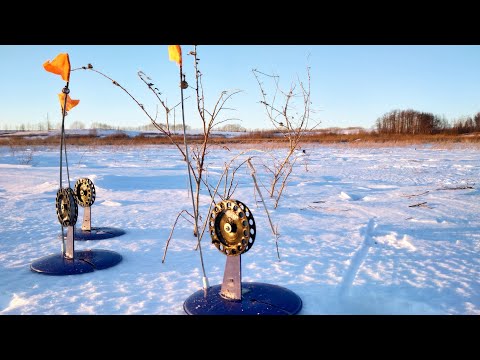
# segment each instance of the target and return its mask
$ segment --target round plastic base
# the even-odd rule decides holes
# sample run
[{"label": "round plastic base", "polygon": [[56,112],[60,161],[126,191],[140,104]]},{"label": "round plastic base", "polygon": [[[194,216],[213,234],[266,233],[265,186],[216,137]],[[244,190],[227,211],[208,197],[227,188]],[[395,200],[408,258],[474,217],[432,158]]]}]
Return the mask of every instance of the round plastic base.
[{"label": "round plastic base", "polygon": [[253,283],[242,283],[242,299],[236,301],[224,299],[220,294],[221,289],[221,285],[216,285],[211,287],[206,291],[200,290],[191,295],[184,303],[183,307],[186,313],[190,315],[293,315],[298,313],[302,307],[302,301],[299,296],[290,290],[279,286],[263,283],[251,282]]},{"label": "round plastic base", "polygon": [[124,230],[116,228],[108,227],[92,227],[92,230],[90,231],[81,230],[80,228],[75,228],[75,234],[74,239],[77,241],[100,240],[111,238],[123,235],[126,233]]},{"label": "round plastic base", "polygon": [[33,262],[30,267],[32,271],[48,275],[54,275],[58,276],[67,275],[74,275],[92,272],[95,270],[103,270],[115,266],[122,260],[122,256],[115,252],[107,250],[103,250],[93,249],[95,250],[75,251],[74,259],[67,259],[61,253],[47,256],[39,259]]}]

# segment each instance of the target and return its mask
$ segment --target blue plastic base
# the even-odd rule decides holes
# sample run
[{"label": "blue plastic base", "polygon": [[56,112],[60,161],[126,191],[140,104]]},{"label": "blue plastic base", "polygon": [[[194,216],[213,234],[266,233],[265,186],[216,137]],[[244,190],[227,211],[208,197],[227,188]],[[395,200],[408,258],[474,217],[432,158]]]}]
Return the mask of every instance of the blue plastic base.
[{"label": "blue plastic base", "polygon": [[75,251],[74,259],[66,259],[61,253],[47,256],[39,259],[33,262],[30,267],[32,271],[47,275],[53,275],[57,276],[82,274],[92,272],[95,270],[102,270],[117,265],[122,259],[121,255],[113,251],[93,249],[95,250]]},{"label": "blue plastic base", "polygon": [[94,268],[89,264],[81,260],[77,259],[67,259],[61,254],[56,254],[47,256],[39,259],[33,262],[30,267],[32,271],[48,275],[72,275],[93,272]]},{"label": "blue plastic base", "polygon": [[190,315],[293,315],[298,313],[302,307],[302,301],[299,296],[290,290],[279,286],[269,284],[252,282],[253,283],[242,283],[242,300],[238,301],[227,300],[220,296],[221,285],[216,285],[211,287],[206,291],[200,290],[190,296],[184,303],[183,307],[186,313]]},{"label": "blue plastic base", "polygon": [[92,227],[92,230],[90,231],[81,230],[81,228],[75,228],[75,234],[74,239],[77,241],[100,240],[111,238],[123,235],[126,233],[124,230],[116,228],[108,227]]}]

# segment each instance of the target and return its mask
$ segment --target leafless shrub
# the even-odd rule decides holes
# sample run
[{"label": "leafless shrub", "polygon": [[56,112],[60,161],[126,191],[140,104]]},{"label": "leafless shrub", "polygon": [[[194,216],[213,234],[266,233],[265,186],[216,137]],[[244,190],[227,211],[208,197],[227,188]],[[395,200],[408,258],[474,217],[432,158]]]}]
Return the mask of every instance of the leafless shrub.
[{"label": "leafless shrub", "polygon": [[[233,92],[222,91],[219,96],[212,109],[208,110],[205,106],[205,98],[203,84],[203,75],[199,67],[199,59],[197,55],[197,46],[194,46],[194,50],[188,54],[194,57],[195,80],[195,87],[193,87],[195,92],[198,114],[202,122],[203,128],[203,133],[198,140],[192,144],[192,157],[187,165],[192,173],[196,187],[194,198],[194,217],[198,219],[199,199],[201,187],[205,170],[204,166],[206,157],[208,153],[212,131],[218,125],[232,119],[221,117],[226,110],[233,110],[226,107],[226,103],[240,90],[231,91]],[[171,132],[170,127],[170,116],[172,111],[182,103],[180,102],[173,107],[169,107],[166,101],[162,99],[162,94],[159,89],[145,73],[139,70],[138,74],[139,78],[144,82],[160,104],[164,114],[164,123],[159,122],[158,111],[154,114],[149,113],[143,104],[138,101],[129,91],[115,80],[102,72],[95,69],[89,64],[82,69],[92,71],[110,80],[116,86],[122,89],[138,106],[149,119],[154,127],[173,145],[177,148],[184,160],[187,160],[187,148],[182,146],[181,137]],[[197,236],[199,230],[194,227],[194,235]],[[153,142],[149,139],[150,144]]]},{"label": "leafless shrub", "polygon": [[[307,79],[304,83],[298,76],[296,80],[292,82],[288,90],[283,90],[280,85],[280,76],[267,74],[255,69],[252,70],[259,87],[261,94],[261,99],[260,103],[264,106],[268,119],[273,126],[280,137],[287,141],[287,153],[283,156],[275,156],[273,162],[265,165],[266,170],[272,175],[272,179],[269,192],[270,197],[275,198],[275,203],[274,207],[276,208],[287,185],[289,177],[298,158],[295,153],[299,147],[300,142],[308,131],[312,130],[318,126],[320,122],[312,119],[311,83],[310,68],[307,66]],[[266,84],[267,81],[270,85]]]},{"label": "leafless shrub", "polygon": [[14,145],[16,144],[12,141],[9,142],[9,147],[10,155],[13,157],[17,160],[19,164],[24,165],[31,165],[33,160],[34,151],[30,147]]},{"label": "leafless shrub", "polygon": [[20,152],[19,159],[19,163],[22,165],[31,165],[33,160],[33,155],[34,153],[32,149],[28,148],[27,148]]}]

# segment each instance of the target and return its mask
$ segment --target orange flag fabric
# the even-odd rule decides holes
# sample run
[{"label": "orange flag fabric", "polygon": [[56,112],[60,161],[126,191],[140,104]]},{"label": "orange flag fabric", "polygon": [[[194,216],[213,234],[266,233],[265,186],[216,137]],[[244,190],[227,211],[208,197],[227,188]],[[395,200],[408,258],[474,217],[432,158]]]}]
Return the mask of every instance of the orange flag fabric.
[{"label": "orange flag fabric", "polygon": [[[69,111],[74,107],[81,101],[79,100],[72,100],[67,94],[66,111]],[[63,109],[65,101],[65,94],[63,93],[59,93],[58,95],[61,106],[63,112]]]},{"label": "orange flag fabric", "polygon": [[175,61],[178,65],[182,66],[182,54],[180,45],[170,45],[168,46],[169,60],[171,61]]},{"label": "orange flag fabric", "polygon": [[56,74],[61,76],[63,80],[69,82],[70,74],[70,64],[69,57],[68,53],[61,53],[55,57],[52,61],[47,60],[43,65],[46,71]]}]

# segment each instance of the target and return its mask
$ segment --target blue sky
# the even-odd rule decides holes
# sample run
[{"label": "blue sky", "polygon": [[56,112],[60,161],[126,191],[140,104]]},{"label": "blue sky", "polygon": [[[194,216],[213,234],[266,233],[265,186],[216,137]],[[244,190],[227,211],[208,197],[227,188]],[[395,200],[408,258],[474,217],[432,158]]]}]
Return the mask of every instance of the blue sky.
[{"label": "blue sky", "polygon": [[[229,45],[202,45],[197,48],[203,75],[207,109],[215,101],[222,90],[243,90],[227,104],[235,111],[224,113],[229,117],[240,118],[239,124],[250,129],[271,127],[259,102],[260,92],[251,70],[255,68],[264,72],[280,74],[282,86],[287,87],[296,76],[305,79],[306,67],[311,66],[313,108],[318,110],[314,117],[321,122],[320,128],[360,126],[370,129],[378,117],[391,110],[411,108],[445,116],[449,120],[463,116],[471,116],[480,111],[480,46],[442,46],[318,45]],[[12,46],[0,45],[0,128],[12,128],[20,124],[45,122],[47,115],[54,124],[60,122],[61,116],[57,95],[65,85],[61,77],[44,71],[42,64],[47,60],[52,60],[59,52],[69,52],[72,69],[91,63],[95,68],[106,73],[128,89],[151,111],[155,111],[156,103],[154,97],[137,77],[137,71],[142,70],[149,76],[166,97],[170,107],[181,99],[178,84],[178,66],[168,60],[167,45],[131,46],[91,45],[22,45]],[[95,73],[80,70],[71,73],[71,99],[80,99],[80,104],[69,112],[66,122],[81,121],[88,127],[92,122],[101,122],[116,126],[135,126],[148,124],[149,120],[123,91]],[[195,111],[194,91],[188,88],[184,96],[191,96],[186,102],[186,123],[196,129],[201,124]],[[185,55],[194,47],[183,44],[184,68],[189,84],[193,85],[193,57]]]}]

